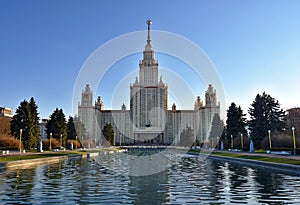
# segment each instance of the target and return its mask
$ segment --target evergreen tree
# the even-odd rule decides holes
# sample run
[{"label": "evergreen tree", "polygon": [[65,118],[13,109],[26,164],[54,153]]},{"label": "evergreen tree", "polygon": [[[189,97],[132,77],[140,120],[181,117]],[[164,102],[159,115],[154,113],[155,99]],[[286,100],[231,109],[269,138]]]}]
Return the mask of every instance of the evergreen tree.
[{"label": "evergreen tree", "polygon": [[17,139],[19,139],[20,135],[20,131],[22,128],[22,138],[21,140],[25,149],[30,149],[36,147],[40,138],[39,121],[38,113],[37,108],[38,108],[33,98],[32,97],[29,104],[26,100],[25,100],[21,102],[19,107],[17,109],[14,116],[13,117],[10,124],[11,135],[12,135]]},{"label": "evergreen tree", "polygon": [[223,129],[219,143],[219,149],[221,145],[221,141],[222,143],[223,141],[224,147],[228,147],[227,144],[228,146],[227,133],[226,126],[224,125]]},{"label": "evergreen tree", "polygon": [[186,147],[191,147],[193,145],[194,141],[194,133],[193,129],[189,126],[187,126],[180,134],[180,145]]},{"label": "evergreen tree", "polygon": [[29,104],[30,112],[31,120],[30,118],[31,124],[31,135],[30,139],[31,143],[31,146],[36,147],[37,147],[38,143],[40,140],[40,134],[39,123],[39,119],[38,106],[37,106],[35,101],[33,97],[31,97]]},{"label": "evergreen tree", "polygon": [[243,111],[240,106],[238,108],[234,102],[232,102],[228,110],[227,109],[226,132],[227,140],[229,141],[231,140],[231,136],[234,138],[238,136],[240,136],[240,134],[246,134],[246,128],[245,130],[246,122],[245,114],[243,114]]},{"label": "evergreen tree", "polygon": [[69,116],[69,118],[67,124],[67,139],[76,140],[77,133],[76,130],[74,121],[73,117]]},{"label": "evergreen tree", "polygon": [[209,139],[211,147],[216,147],[220,138],[221,138],[223,133],[224,125],[223,121],[221,120],[219,115],[216,113],[213,118],[212,124],[211,126],[211,130],[209,135]]},{"label": "evergreen tree", "polygon": [[85,134],[86,132],[84,124],[80,121],[79,117],[75,116],[73,120],[76,132],[76,136],[79,137],[76,139],[79,139],[81,143],[87,144],[90,142],[86,142],[87,140]]},{"label": "evergreen tree", "polygon": [[264,92],[261,96],[258,93],[249,110],[250,118],[249,124],[249,128],[251,135],[251,137],[258,148],[262,139],[267,136],[269,129],[271,132],[278,131],[282,131],[285,127],[285,120],[284,122],[285,113],[280,107],[278,100],[276,100],[269,95]]},{"label": "evergreen tree", "polygon": [[295,134],[298,138],[300,135],[300,108],[292,108],[287,110],[287,115],[285,116],[286,126],[286,134],[291,134],[292,127],[296,128],[295,129]]},{"label": "evergreen tree", "polygon": [[19,139],[20,135],[20,131],[22,128],[22,142],[26,141],[24,140],[30,137],[28,135],[30,126],[29,117],[30,114],[28,102],[25,100],[21,102],[19,107],[17,108],[15,113],[13,117],[12,118],[10,125],[11,135],[15,137],[17,139]]},{"label": "evergreen tree", "polygon": [[104,127],[102,131],[103,134],[108,143],[110,143],[110,145],[114,145],[114,134],[113,125],[112,127],[111,123],[107,123]]},{"label": "evergreen tree", "polygon": [[67,134],[67,125],[66,121],[65,116],[62,109],[60,109],[56,108],[56,109],[50,116],[50,118],[47,124],[46,125],[46,130],[48,139],[50,139],[50,133],[52,133],[52,137],[62,143],[60,144],[63,146],[64,146],[66,142]]}]

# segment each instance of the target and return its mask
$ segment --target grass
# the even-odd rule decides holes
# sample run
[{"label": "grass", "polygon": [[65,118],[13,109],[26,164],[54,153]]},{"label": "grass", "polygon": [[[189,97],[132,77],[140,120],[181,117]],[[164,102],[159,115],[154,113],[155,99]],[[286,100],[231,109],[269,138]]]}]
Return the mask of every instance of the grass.
[{"label": "grass", "polygon": [[31,154],[15,155],[4,155],[0,156],[0,162],[6,162],[19,160],[23,160],[38,159],[51,157],[66,156],[80,154],[84,154],[87,152],[77,151],[73,151],[67,152],[69,151],[66,151],[62,152],[58,152],[54,153],[52,152],[46,153],[48,152],[38,154],[30,153]]},{"label": "grass", "polygon": [[19,160],[23,160],[38,159],[51,157],[66,156],[80,154],[85,154],[88,152],[93,152],[116,151],[122,149],[120,148],[109,147],[107,148],[100,149],[94,150],[81,150],[71,151],[53,152],[48,152],[47,154],[47,151],[43,153],[37,153],[36,150],[30,150],[26,152],[28,154],[14,155],[0,155],[0,162],[6,162]]},{"label": "grass", "polygon": [[300,165],[300,160],[286,158],[262,156],[248,155],[238,154],[234,153],[220,152],[213,152],[212,155],[215,156],[220,156],[236,158],[243,159],[248,159],[260,161],[269,162],[284,164],[299,165]]}]

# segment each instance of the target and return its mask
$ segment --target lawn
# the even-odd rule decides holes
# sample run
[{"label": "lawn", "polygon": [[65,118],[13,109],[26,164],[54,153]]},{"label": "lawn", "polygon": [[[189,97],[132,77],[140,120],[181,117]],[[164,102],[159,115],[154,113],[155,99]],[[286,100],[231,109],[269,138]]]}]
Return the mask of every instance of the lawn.
[{"label": "lawn", "polygon": [[260,161],[270,162],[284,164],[300,165],[300,160],[285,158],[276,157],[272,157],[272,155],[268,156],[264,156],[250,155],[239,153],[240,154],[236,153],[220,152],[214,152],[213,151],[212,156],[220,156],[236,158],[243,159],[248,159]]},{"label": "lawn", "polygon": [[107,148],[106,148],[91,150],[66,151],[56,152],[50,152],[38,153],[35,151],[29,151],[25,154],[17,155],[0,155],[0,162],[6,162],[20,160],[38,159],[52,157],[67,156],[81,154],[87,154],[87,152],[96,152],[113,151],[117,151],[121,149],[119,148],[109,147]]},{"label": "lawn", "polygon": [[52,157],[67,156],[79,154],[84,154],[87,152],[73,151],[69,151],[71,152],[65,151],[63,152],[58,152],[52,153],[54,152],[44,153],[34,154],[34,153],[18,155],[4,155],[0,156],[0,162],[6,162],[20,160],[38,159]]}]

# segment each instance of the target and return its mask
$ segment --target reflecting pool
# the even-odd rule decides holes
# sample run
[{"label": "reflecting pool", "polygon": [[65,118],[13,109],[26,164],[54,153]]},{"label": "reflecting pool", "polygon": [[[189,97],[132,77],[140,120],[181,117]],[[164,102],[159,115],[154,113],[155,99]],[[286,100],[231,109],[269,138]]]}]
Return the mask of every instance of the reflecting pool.
[{"label": "reflecting pool", "polygon": [[[199,160],[198,156],[172,154],[177,158],[164,170],[150,175],[140,176],[135,176],[128,174],[131,170],[129,164],[136,160],[136,156],[131,154],[118,153],[107,155],[100,155],[94,158],[65,160],[59,163],[45,164],[29,169],[8,170],[0,173],[0,204],[300,204],[300,177],[277,172],[273,170],[210,159]],[[151,155],[143,157],[150,159]]]}]

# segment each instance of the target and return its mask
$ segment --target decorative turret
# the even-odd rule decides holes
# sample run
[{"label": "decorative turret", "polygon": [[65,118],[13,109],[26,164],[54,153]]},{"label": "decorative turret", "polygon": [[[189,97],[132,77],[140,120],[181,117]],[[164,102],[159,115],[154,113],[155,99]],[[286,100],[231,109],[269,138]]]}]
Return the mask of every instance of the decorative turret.
[{"label": "decorative turret", "polygon": [[98,96],[97,101],[95,103],[95,108],[99,110],[104,110],[104,105],[103,101],[102,101],[100,96]]},{"label": "decorative turret", "polygon": [[203,102],[200,98],[200,96],[197,96],[197,98],[194,105],[194,110],[199,110],[202,106],[203,108]]},{"label": "decorative turret", "polygon": [[124,103],[123,103],[121,107],[121,110],[124,111],[126,110],[126,107]]},{"label": "decorative turret", "polygon": [[81,102],[81,106],[92,106],[93,104],[93,95],[91,90],[88,83],[87,85],[86,83],[86,86],[84,90],[82,90]]},{"label": "decorative turret", "polygon": [[175,103],[173,103],[172,108],[173,113],[175,110],[176,112],[176,107]]},{"label": "decorative turret", "polygon": [[216,90],[214,89],[213,88],[211,84],[210,83],[207,92],[206,90],[205,97],[205,106],[215,106],[217,105],[216,94]]}]

